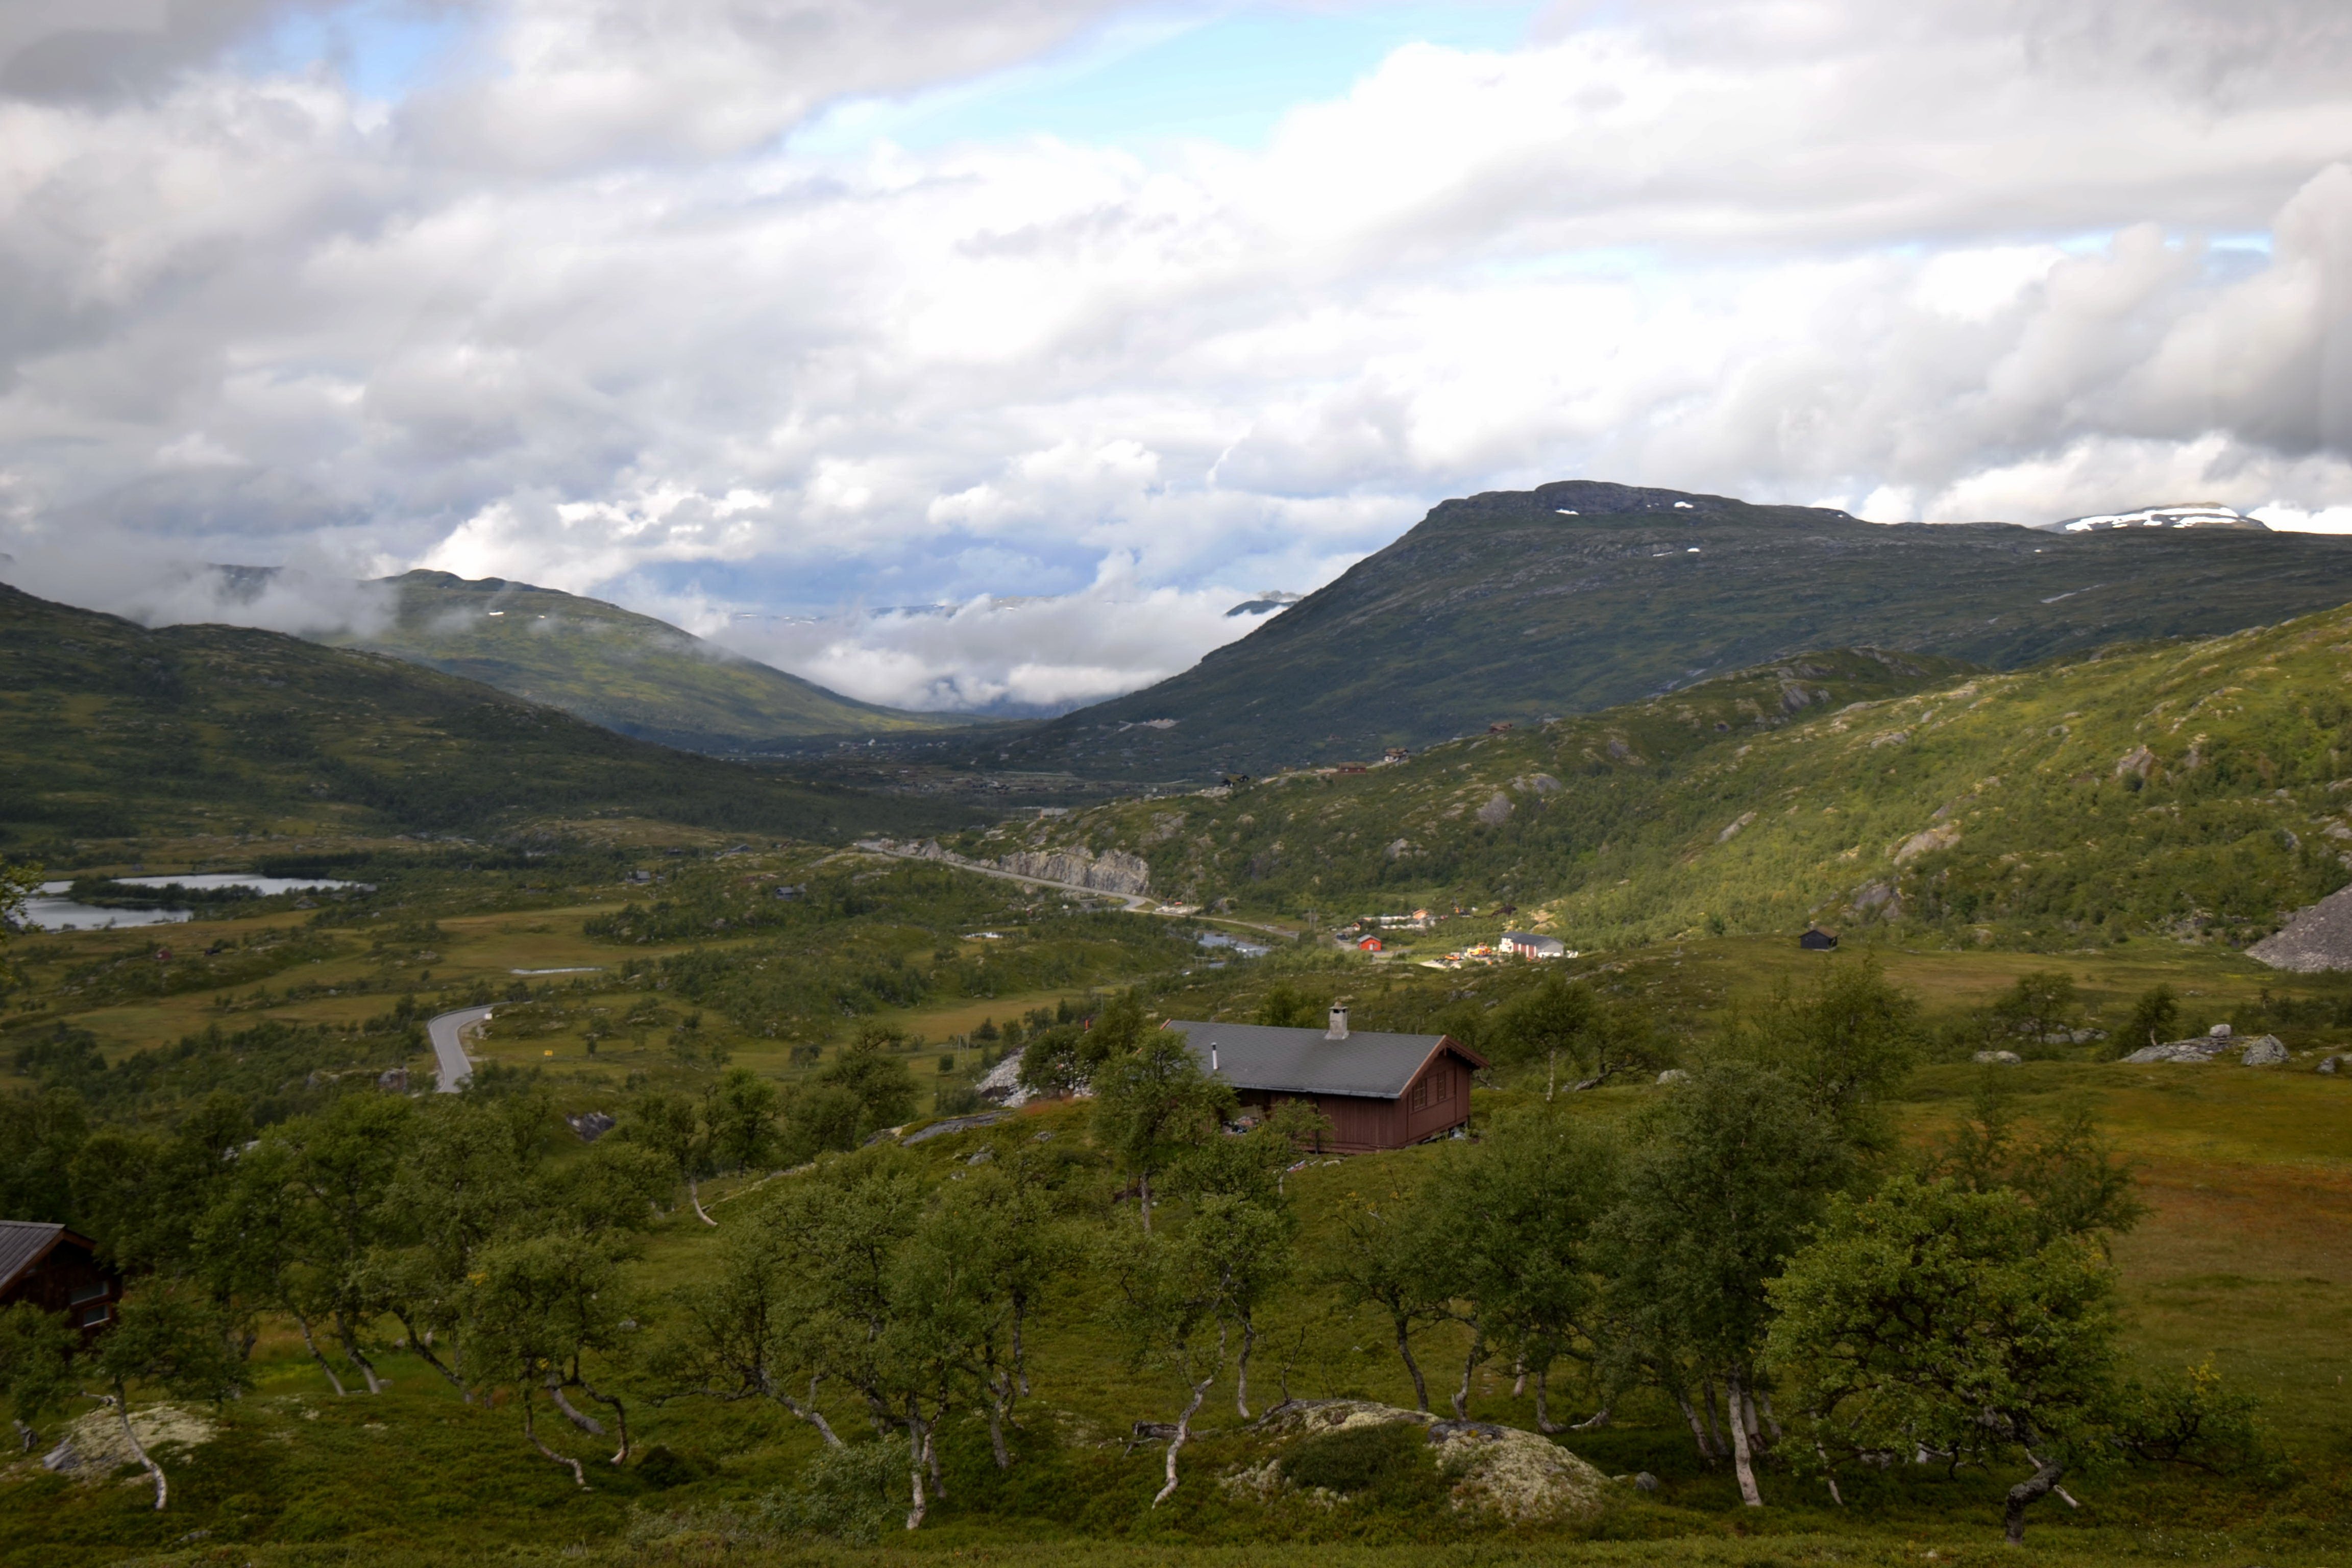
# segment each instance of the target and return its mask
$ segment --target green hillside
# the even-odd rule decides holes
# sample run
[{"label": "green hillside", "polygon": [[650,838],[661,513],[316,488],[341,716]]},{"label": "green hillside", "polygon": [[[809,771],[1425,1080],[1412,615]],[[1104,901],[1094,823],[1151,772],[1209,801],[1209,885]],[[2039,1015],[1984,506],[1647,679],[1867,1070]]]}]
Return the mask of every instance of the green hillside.
[{"label": "green hillside", "polygon": [[484,831],[545,817],[614,813],[728,828],[827,838],[941,815],[938,809],[793,783],[751,766],[682,753],[612,733],[560,711],[374,653],[331,649],[275,633],[203,625],[153,628],[0,588],[0,844],[12,855],[51,856],[71,839],[286,832]]},{"label": "green hillside", "polygon": [[1234,790],[1132,802],[969,838],[967,850],[1074,847],[1142,854],[1161,896],[1339,917],[1431,904],[1512,905],[1577,948],[1719,931],[1793,933],[1816,920],[1848,931],[1896,928],[1906,940],[2068,948],[2153,936],[2244,944],[2344,881],[2352,826],[2352,606],[2213,639],[2114,650],[2012,673],[1957,675],[1939,660],[1864,652],[1807,656],[1597,714],[1438,746],[1407,763],[1359,773],[1293,773]]},{"label": "green hillside", "polygon": [[501,579],[466,580],[441,572],[416,571],[387,581],[399,594],[395,623],[367,637],[332,638],[475,680],[628,735],[683,749],[723,752],[763,750],[773,742],[831,735],[898,735],[952,728],[969,721],[951,715],[923,715],[863,703],[735,654],[658,620],[599,601]]},{"label": "green hillside", "polygon": [[1445,501],[1402,539],[1191,670],[1142,691],[1073,713],[1006,747],[1012,764],[1137,779],[1212,781],[1220,773],[1258,773],[1290,765],[1377,758],[1386,745],[1418,747],[1486,729],[1488,723],[1598,710],[1811,648],[1864,646],[1930,652],[2004,669],[2125,640],[2231,632],[2352,600],[2352,540],[2251,530],[2123,530],[2066,536],[2003,524],[1884,526],[1821,509],[1755,506],[1724,498],[1579,481]]}]

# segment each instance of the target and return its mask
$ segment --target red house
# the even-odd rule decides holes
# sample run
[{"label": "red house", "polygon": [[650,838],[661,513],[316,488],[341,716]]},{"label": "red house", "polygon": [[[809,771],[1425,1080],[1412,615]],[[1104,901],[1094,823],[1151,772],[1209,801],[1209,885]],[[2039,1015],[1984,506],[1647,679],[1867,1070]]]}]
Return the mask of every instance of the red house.
[{"label": "red house", "polygon": [[26,1300],[45,1311],[66,1314],[71,1323],[89,1336],[111,1321],[122,1292],[120,1274],[97,1258],[96,1243],[58,1224],[0,1220],[0,1308]]},{"label": "red house", "polygon": [[1357,941],[1355,944],[1360,951],[1376,952],[1384,951],[1385,944],[1382,939],[1376,935],[1365,935]]},{"label": "red house", "polygon": [[1486,1060],[1446,1036],[1349,1031],[1346,1006],[1334,1006],[1327,1031],[1170,1019],[1163,1027],[1180,1032],[1203,1069],[1231,1084],[1244,1105],[1266,1108],[1289,1100],[1307,1100],[1333,1126],[1327,1146],[1338,1152],[1360,1152],[1393,1149],[1449,1135],[1468,1121],[1471,1077]]}]

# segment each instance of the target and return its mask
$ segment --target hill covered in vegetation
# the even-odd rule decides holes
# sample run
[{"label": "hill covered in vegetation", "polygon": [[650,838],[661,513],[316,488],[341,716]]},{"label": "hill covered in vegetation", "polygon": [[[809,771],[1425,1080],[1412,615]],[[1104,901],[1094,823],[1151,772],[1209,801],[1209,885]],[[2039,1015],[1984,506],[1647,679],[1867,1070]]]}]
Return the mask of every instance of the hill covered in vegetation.
[{"label": "hill covered in vegetation", "polygon": [[2352,601],[2352,540],[2255,531],[2130,529],[2066,535],[2005,524],[1880,526],[1825,509],[1754,505],[1722,497],[1578,481],[1446,501],[1397,542],[1187,672],[1139,692],[1067,715],[1003,749],[1013,764],[1134,779],[1210,782],[1221,773],[1262,773],[1284,766],[1377,758],[1386,746],[1418,747],[1485,730],[1493,722],[1594,711],[1811,648],[1861,646],[1932,653],[2004,669],[2121,641],[2224,633]]},{"label": "hill covered in vegetation", "polygon": [[1811,922],[1900,929],[1908,940],[2073,947],[2152,935],[2246,943],[2344,882],[2352,826],[2352,607],[2184,644],[2117,649],[2011,673],[1958,673],[1949,662],[1869,650],[1806,655],[1600,713],[1442,745],[1400,765],[1288,773],[1234,789],[1126,803],[968,837],[967,853],[1072,847],[1143,855],[1160,895],[1265,910],[1403,910],[1419,904],[1514,905],[1573,947],[1622,944],[1702,932],[1790,932]]},{"label": "hill covered in vegetation", "polygon": [[965,722],[955,716],[921,715],[861,702],[727,650],[666,623],[593,599],[500,579],[466,580],[440,572],[415,571],[388,581],[399,596],[396,618],[379,632],[339,640],[491,686],[628,735],[685,749],[718,752],[754,751],[811,736],[894,735],[955,728]]},{"label": "hill covered in vegetation", "polygon": [[70,839],[278,832],[488,831],[538,818],[612,813],[736,830],[833,839],[896,821],[944,820],[940,808],[800,784],[751,766],[688,754],[621,736],[561,711],[375,653],[327,648],[275,633],[206,625],[155,628],[0,589],[0,841],[13,857],[56,859]]}]

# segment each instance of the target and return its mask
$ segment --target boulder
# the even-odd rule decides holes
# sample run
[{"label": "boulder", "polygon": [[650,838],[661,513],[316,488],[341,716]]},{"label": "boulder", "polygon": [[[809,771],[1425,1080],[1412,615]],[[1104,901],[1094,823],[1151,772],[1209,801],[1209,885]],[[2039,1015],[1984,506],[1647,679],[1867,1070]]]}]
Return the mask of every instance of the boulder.
[{"label": "boulder", "polygon": [[1655,1081],[1660,1085],[1667,1085],[1685,1081],[1690,1075],[1685,1069],[1670,1068],[1660,1072]]},{"label": "boulder", "polygon": [[2323,1074],[2335,1075],[2338,1070],[2339,1056],[2331,1054],[2323,1059],[2316,1068],[2316,1071]]},{"label": "boulder", "polygon": [[2122,1058],[2126,1063],[2141,1064],[2163,1062],[2200,1063],[2211,1061],[2219,1049],[2229,1043],[2210,1037],[2202,1037],[2152,1045],[2141,1047]]},{"label": "boulder", "polygon": [[2347,887],[2294,913],[2278,931],[2246,949],[2249,955],[2273,968],[2301,973],[2352,969],[2352,887]]},{"label": "boulder", "polygon": [[1225,1478],[1226,1488],[1266,1496],[1288,1485],[1281,1474],[1282,1452],[1308,1438],[1367,1426],[1414,1425],[1425,1429],[1430,1460],[1452,1483],[1448,1500],[1453,1510],[1517,1525],[1588,1519],[1601,1511],[1609,1481],[1602,1472],[1538,1434],[1485,1422],[1440,1419],[1429,1414],[1361,1400],[1295,1401],[1269,1412],[1256,1426],[1278,1448],[1265,1462]]},{"label": "boulder", "polygon": [[2256,1038],[2246,1046],[2240,1058],[2242,1065],[2252,1067],[2282,1065],[2289,1059],[2289,1053],[2282,1041],[2273,1036],[2265,1035]]},{"label": "boulder", "polygon": [[2003,1049],[1990,1049],[1976,1051],[1972,1058],[1976,1063],[2011,1065],[2021,1064],[2022,1059],[2018,1053]]},{"label": "boulder", "polygon": [[[47,1470],[88,1481],[102,1480],[113,1475],[120,1467],[138,1462],[113,1409],[102,1408],[87,1413],[67,1426],[58,1442],[40,1461]],[[141,1445],[152,1452],[169,1447],[194,1447],[210,1441],[216,1432],[215,1423],[199,1414],[165,1404],[131,1411],[130,1420]]]}]

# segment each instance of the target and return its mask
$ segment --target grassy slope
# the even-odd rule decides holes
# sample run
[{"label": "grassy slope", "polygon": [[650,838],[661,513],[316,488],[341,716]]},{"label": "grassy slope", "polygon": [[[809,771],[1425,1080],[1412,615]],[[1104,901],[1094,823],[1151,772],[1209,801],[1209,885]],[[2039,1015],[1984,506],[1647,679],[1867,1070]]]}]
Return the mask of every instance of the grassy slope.
[{"label": "grassy slope", "polygon": [[829,838],[940,813],[908,803],[797,784],[755,770],[624,738],[559,711],[377,654],[330,649],[278,634],[201,625],[154,629],[0,588],[0,843],[18,854],[70,840],[199,833],[491,829],[541,817],[615,812],[743,830]]},{"label": "grassy slope", "polygon": [[[1933,652],[2004,668],[2126,639],[2221,633],[2352,600],[2352,541],[2279,532],[2134,531],[2062,536],[2003,524],[1878,526],[1816,509],[1753,506],[1720,498],[1575,482],[1445,501],[1405,536],[1244,638],[1159,686],[1071,714],[1010,745],[1014,763],[1134,778],[1188,779],[1377,755],[1383,745],[1422,746],[1503,721],[1591,711],[1810,647],[1863,645]],[[1118,728],[1154,718],[1179,721],[1173,729]]]},{"label": "grassy slope", "polygon": [[486,684],[632,736],[692,750],[728,752],[760,749],[765,742],[808,736],[897,734],[958,727],[958,718],[911,713],[854,700],[790,674],[735,655],[658,620],[588,598],[500,579],[464,580],[445,573],[416,571],[389,581],[400,595],[397,620],[369,637],[345,641]]},{"label": "grassy slope", "polygon": [[1736,931],[1794,931],[1814,918],[1853,927],[1895,916],[1915,934],[2068,946],[2153,932],[2247,941],[2343,882],[2344,778],[2352,773],[2352,703],[2346,699],[2352,608],[2203,641],[2120,651],[2011,674],[1900,676],[1851,654],[1812,656],[1596,715],[1452,744],[1360,775],[1294,774],[1234,792],[1119,804],[1024,829],[1003,827],[972,847],[1006,847],[1015,836],[1145,854],[1162,896],[1234,897],[1246,907],[1354,912],[1442,898],[1543,906],[1551,929],[1575,946],[1618,945],[1706,929],[1711,916]]}]

